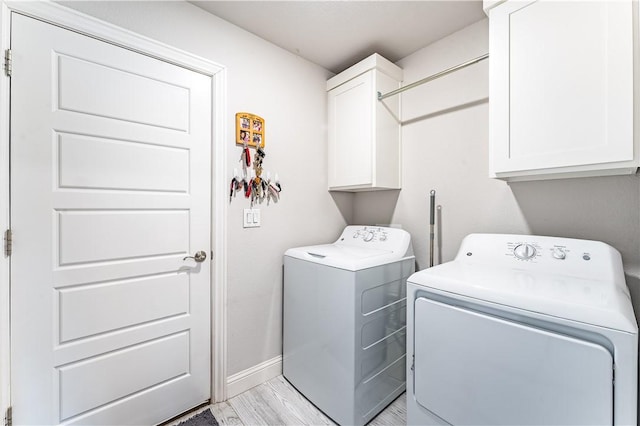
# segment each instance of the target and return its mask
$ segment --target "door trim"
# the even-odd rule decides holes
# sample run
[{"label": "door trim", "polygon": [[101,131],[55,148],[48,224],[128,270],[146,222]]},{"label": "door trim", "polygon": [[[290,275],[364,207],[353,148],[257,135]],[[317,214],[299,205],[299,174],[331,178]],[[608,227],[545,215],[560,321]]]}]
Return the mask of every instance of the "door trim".
[{"label": "door trim", "polygon": [[[187,68],[209,76],[212,81],[212,181],[212,225],[211,246],[214,252],[211,271],[211,344],[212,362],[211,395],[212,402],[225,401],[227,396],[227,364],[226,360],[227,340],[226,310],[227,278],[226,250],[227,246],[226,224],[228,207],[224,196],[226,189],[226,153],[227,127],[224,119],[226,111],[226,68],[222,65],[127,30],[52,2],[26,2],[2,0],[0,7],[0,44],[2,55],[10,46],[10,16],[13,11],[149,56]],[[0,411],[0,417],[4,417],[11,400],[10,381],[10,261],[3,253],[0,263]],[[10,227],[10,172],[9,167],[10,79],[4,75],[4,70],[0,70],[0,100],[0,158],[0,228],[1,232]]]}]

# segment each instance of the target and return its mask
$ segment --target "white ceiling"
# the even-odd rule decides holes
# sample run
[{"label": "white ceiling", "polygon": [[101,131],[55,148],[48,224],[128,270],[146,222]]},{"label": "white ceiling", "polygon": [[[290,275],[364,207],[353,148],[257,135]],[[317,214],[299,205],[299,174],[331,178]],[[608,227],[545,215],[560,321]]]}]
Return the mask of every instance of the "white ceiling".
[{"label": "white ceiling", "polygon": [[378,53],[394,62],[447,35],[484,18],[481,0],[411,1],[380,0],[376,1],[319,1],[309,0],[287,1],[190,1],[195,5],[291,52],[311,61],[335,73],[343,70],[373,53]]}]

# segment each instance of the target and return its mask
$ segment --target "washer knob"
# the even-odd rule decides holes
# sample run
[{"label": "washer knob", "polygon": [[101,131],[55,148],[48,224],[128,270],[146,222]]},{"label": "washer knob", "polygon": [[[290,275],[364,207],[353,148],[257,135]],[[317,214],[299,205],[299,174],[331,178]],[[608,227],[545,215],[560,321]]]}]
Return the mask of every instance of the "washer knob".
[{"label": "washer knob", "polygon": [[566,257],[566,252],[561,248],[557,248],[557,247],[553,249],[552,255],[555,259],[564,260]]},{"label": "washer knob", "polygon": [[521,244],[517,246],[516,246],[514,250],[514,255],[518,258],[524,260],[528,260],[536,256],[536,251],[535,247],[529,244]]},{"label": "washer knob", "polygon": [[364,238],[364,241],[367,242],[371,241],[374,237],[374,232],[370,231],[369,231]]}]

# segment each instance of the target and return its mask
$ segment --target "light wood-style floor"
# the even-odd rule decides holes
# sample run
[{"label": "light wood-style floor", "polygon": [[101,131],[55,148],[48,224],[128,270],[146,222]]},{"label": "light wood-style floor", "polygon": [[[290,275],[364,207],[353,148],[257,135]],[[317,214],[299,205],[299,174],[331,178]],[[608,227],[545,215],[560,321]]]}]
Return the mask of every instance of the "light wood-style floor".
[{"label": "light wood-style floor", "polygon": [[[215,417],[221,426],[228,425],[268,425],[272,426],[287,425],[334,425],[336,424],[308,401],[292,386],[281,375],[271,380],[230,399],[225,402],[213,404],[190,413],[186,416],[175,421],[171,426],[176,425],[186,418],[206,409],[210,408]],[[406,394],[405,392],[368,424],[372,426],[391,426],[406,425]]]}]

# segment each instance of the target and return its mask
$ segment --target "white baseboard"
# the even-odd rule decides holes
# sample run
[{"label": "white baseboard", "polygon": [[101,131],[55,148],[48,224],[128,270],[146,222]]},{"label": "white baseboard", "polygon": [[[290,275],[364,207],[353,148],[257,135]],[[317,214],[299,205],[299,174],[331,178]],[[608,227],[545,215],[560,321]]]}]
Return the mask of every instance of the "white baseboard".
[{"label": "white baseboard", "polygon": [[227,398],[231,398],[282,374],[282,355],[278,356],[254,366],[228,377],[227,380]]}]

